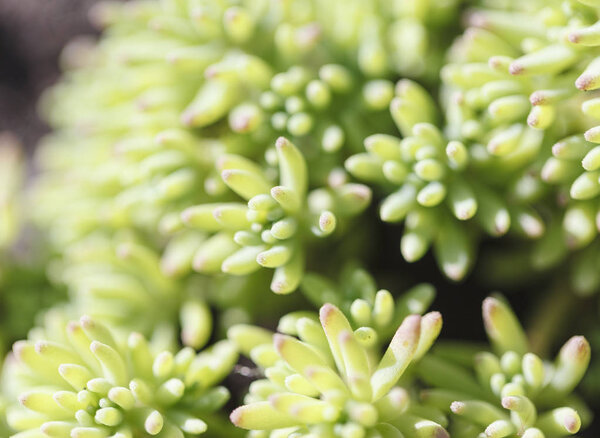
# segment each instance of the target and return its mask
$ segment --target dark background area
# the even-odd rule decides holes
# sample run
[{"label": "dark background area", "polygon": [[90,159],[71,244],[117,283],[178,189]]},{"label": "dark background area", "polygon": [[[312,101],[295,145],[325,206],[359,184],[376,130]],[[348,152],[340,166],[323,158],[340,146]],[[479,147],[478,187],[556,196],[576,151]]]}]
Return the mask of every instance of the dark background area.
[{"label": "dark background area", "polygon": [[95,33],[87,18],[87,10],[99,0],[0,0],[0,131],[10,130],[20,138],[28,151],[32,151],[40,137],[48,130],[36,114],[36,103],[42,91],[57,80],[59,74],[58,59],[62,47],[76,35]]},{"label": "dark background area", "polygon": [[[0,131],[9,130],[19,137],[30,154],[33,150],[39,139],[48,129],[36,114],[36,103],[42,91],[57,80],[59,75],[58,59],[63,46],[75,36],[96,33],[87,19],[87,10],[99,0],[0,0]],[[491,291],[477,275],[471,275],[465,282],[458,284],[449,283],[437,269],[432,254],[428,255],[418,263],[411,265],[402,260],[399,250],[401,227],[386,224],[378,229],[378,235],[372,237],[377,249],[370,268],[380,275],[380,287],[385,287],[394,293],[401,292],[411,285],[421,282],[432,282],[438,290],[437,298],[432,308],[442,312],[445,320],[442,338],[481,341],[485,339],[481,317],[481,302]],[[550,287],[550,276],[542,277],[531,277],[526,284],[504,290],[514,308],[524,322],[533,314],[539,301]],[[569,329],[561,332],[562,339],[557,339],[555,347],[561,344],[572,334],[579,334],[586,329],[575,322],[579,312],[575,311],[573,315],[575,319],[568,322]],[[597,420],[595,426],[579,436],[600,436]],[[484,251],[495,249],[495,243],[489,241],[483,245]],[[592,302],[580,302],[579,306],[593,306],[597,314],[597,303]],[[600,394],[588,394],[598,404]]]}]

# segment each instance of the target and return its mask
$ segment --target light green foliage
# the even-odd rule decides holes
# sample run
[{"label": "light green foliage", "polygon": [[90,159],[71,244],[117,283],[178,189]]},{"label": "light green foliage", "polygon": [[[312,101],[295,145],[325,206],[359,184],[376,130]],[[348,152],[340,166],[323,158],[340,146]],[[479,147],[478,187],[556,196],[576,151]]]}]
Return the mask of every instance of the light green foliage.
[{"label": "light green foliage", "polygon": [[[423,63],[423,55],[438,50],[428,41],[431,27],[449,24],[457,3],[451,0],[440,5],[396,2],[247,1],[166,0],[101,3],[91,11],[92,20],[106,30],[97,46],[82,38],[66,48],[62,60],[67,71],[65,80],[49,91],[41,107],[55,130],[44,142],[37,156],[42,169],[34,190],[35,214],[61,254],[71,244],[100,229],[112,232],[130,228],[150,236],[149,245],[169,260],[164,262],[168,275],[182,275],[190,271],[185,262],[195,244],[209,237],[186,231],[181,214],[194,205],[235,202],[237,174],[223,178],[224,163],[231,153],[254,162],[253,170],[263,182],[272,180],[272,173],[262,165],[279,160],[268,147],[283,133],[293,142],[300,141],[311,171],[304,179],[302,192],[322,186],[341,159],[338,155],[343,144],[357,145],[377,126],[386,127],[380,115],[391,99],[391,83],[384,77],[393,71],[416,75],[435,72],[437,63]],[[354,196],[366,204],[369,194],[362,188],[340,184],[339,169],[329,179],[336,187],[326,187],[313,196],[318,210],[330,210],[332,203],[352,202]],[[196,251],[194,259],[199,262],[217,246],[221,254],[197,270],[213,273],[235,245],[222,234]],[[385,54],[415,38],[418,42],[402,58],[389,57]],[[328,214],[317,223],[325,235],[333,231],[333,217]],[[299,277],[304,256],[295,252],[295,275]],[[280,288],[288,293],[299,278]],[[316,69],[311,59],[325,60]],[[165,240],[170,240],[175,249],[165,249]],[[329,191],[333,200],[322,196]]]},{"label": "light green foliage", "polygon": [[237,359],[235,348],[227,341],[222,341],[197,354],[190,348],[184,348],[175,354],[167,350],[155,351],[142,335],[133,332],[127,337],[115,338],[107,328],[89,317],[66,323],[60,314],[50,314],[45,328],[35,330],[27,341],[18,341],[13,348],[13,355],[8,359],[3,378],[5,392],[18,399],[18,404],[12,404],[6,409],[9,426],[20,432],[15,437],[130,438],[146,435],[164,437],[196,436],[206,431],[214,412],[228,400],[229,394],[225,388],[216,386],[228,373]]},{"label": "light green foliage", "polygon": [[[52,129],[35,153],[31,183],[24,189],[25,162],[13,138],[0,135],[0,342],[18,340],[4,362],[0,390],[0,435],[20,438],[190,438],[196,436],[270,438],[509,438],[555,438],[575,434],[590,422],[590,411],[573,392],[586,371],[592,353],[585,336],[574,336],[564,344],[553,363],[530,351],[563,341],[559,320],[572,309],[581,310],[586,327],[591,313],[568,293],[591,294],[600,288],[600,208],[600,98],[600,2],[592,0],[149,0],[99,2],[90,12],[92,22],[104,30],[98,40],[82,37],[67,45],[60,59],[65,77],[45,94],[39,107]],[[377,282],[388,279],[395,289],[422,281],[441,282],[427,264],[430,250],[444,276],[458,283],[477,265],[487,281],[510,280],[563,266],[550,279],[561,294],[540,294],[530,340],[507,302],[496,296],[483,301],[483,318],[491,347],[474,347],[463,340],[431,348],[443,328],[440,312],[425,313],[435,298],[434,286],[422,283],[399,295],[377,287]],[[450,299],[452,320],[473,318],[465,310],[480,285],[476,278],[463,295]],[[56,289],[67,288],[69,300],[34,319],[32,315],[60,295],[46,285],[45,274]],[[476,264],[481,248],[492,260],[492,275]],[[412,267],[389,260],[392,245]],[[244,377],[259,376],[245,393]],[[349,263],[353,259],[369,267],[369,272]],[[257,365],[249,368],[239,352]],[[400,243],[388,243],[399,230]],[[226,418],[229,405],[241,405]]]},{"label": "light green foliage", "polygon": [[[367,152],[351,156],[345,164],[350,173],[360,179],[382,187],[390,194],[382,201],[379,212],[381,219],[386,222],[405,222],[405,229],[401,244],[402,254],[407,261],[413,262],[422,258],[429,248],[433,247],[440,268],[450,279],[459,280],[466,275],[473,262],[476,243],[483,234],[495,237],[503,235],[511,229],[534,238],[544,233],[544,224],[540,216],[524,201],[507,195],[508,186],[498,186],[497,180],[507,178],[510,172],[501,162],[483,164],[480,145],[470,141],[463,142],[444,135],[437,126],[439,115],[433,100],[425,90],[415,82],[402,80],[397,83],[395,96],[390,105],[391,114],[403,138],[382,134],[371,135],[363,141]],[[532,132],[541,142],[541,135]]]},{"label": "light green foliage", "polygon": [[[300,65],[294,65],[287,70],[274,74],[268,88],[257,97],[239,104],[229,112],[228,120],[230,129],[239,134],[247,134],[251,137],[266,136],[270,132],[284,135],[300,141],[308,156],[314,156],[320,153],[319,149],[330,154],[346,149],[355,150],[360,144],[360,138],[364,132],[371,132],[377,126],[384,126],[387,121],[384,115],[393,95],[393,85],[388,79],[369,79],[340,64],[325,64],[316,70]],[[313,137],[320,137],[320,142],[316,142]]]},{"label": "light green foliage", "polygon": [[187,290],[190,286],[162,273],[161,261],[153,250],[134,238],[125,236],[111,240],[101,235],[91,235],[71,246],[61,263],[53,266],[52,274],[55,281],[68,285],[71,298],[69,305],[71,313],[75,315],[87,313],[95,319],[105,322],[114,329],[124,332],[138,331],[163,346],[171,346],[180,335],[175,332],[176,322],[180,318],[183,344],[198,349],[205,344],[211,332],[212,318],[207,306],[200,296],[192,294]]},{"label": "light green foliage", "polygon": [[[355,330],[360,329],[358,333],[365,342],[381,346],[392,338],[397,328],[409,314],[423,314],[435,298],[435,289],[429,284],[420,284],[402,293],[397,299],[388,291],[384,289],[377,290],[374,278],[366,271],[349,264],[341,272],[338,285],[324,276],[313,273],[307,273],[304,277],[300,289],[316,308],[329,303],[341,309],[348,318],[351,326]],[[306,316],[307,312],[296,312],[281,319],[279,325],[281,331],[287,332],[283,327],[290,323],[295,324],[297,318]]]},{"label": "light green foliage", "polygon": [[332,304],[326,304],[321,308],[318,320],[311,314],[281,320],[279,328],[284,334],[273,334],[255,327],[235,326],[230,329],[229,337],[265,371],[266,379],[253,382],[245,400],[246,404],[232,412],[231,419],[236,426],[253,431],[252,436],[261,437],[295,436],[344,437],[389,437],[410,436],[437,437],[448,436],[443,427],[435,421],[446,422],[437,410],[424,409],[410,400],[410,390],[396,385],[411,361],[419,360],[429,348],[439,333],[442,322],[439,313],[433,312],[421,317],[417,315],[407,316],[398,328],[384,354],[364,335],[365,327],[354,330],[342,312]]},{"label": "light green foliage", "polygon": [[334,233],[339,217],[357,214],[365,208],[370,200],[369,188],[356,184],[345,184],[307,194],[307,166],[300,150],[282,136],[277,140],[276,149],[280,184],[273,186],[254,163],[238,155],[225,155],[220,158],[219,166],[223,180],[231,189],[247,201],[247,205],[242,203],[203,204],[185,209],[182,214],[183,221],[190,227],[214,233],[197,251],[192,262],[196,271],[207,273],[222,271],[234,275],[247,275],[263,267],[276,269],[270,287],[275,293],[282,294],[293,292],[300,282],[304,269],[304,251],[309,233],[322,238]]},{"label": "light green foliage", "polygon": [[449,52],[449,63],[442,69],[443,91],[447,122],[446,131],[450,137],[472,145],[475,164],[504,189],[504,197],[528,208],[519,218],[512,215],[512,223],[530,238],[538,239],[529,257],[530,269],[543,270],[555,267],[571,253],[576,253],[570,268],[571,285],[576,292],[588,294],[597,289],[600,278],[592,267],[598,259],[597,224],[597,204],[594,200],[600,186],[595,171],[594,129],[595,100],[580,92],[594,89],[595,60],[598,55],[592,35],[599,16],[595,2],[564,1],[537,2],[531,1],[490,5],[472,10],[467,16],[467,30],[455,42]]},{"label": "light green foliage", "polygon": [[489,297],[483,302],[483,319],[493,352],[481,352],[476,354],[467,370],[461,363],[453,362],[450,354],[433,354],[424,358],[417,369],[418,374],[434,389],[425,390],[422,394],[423,403],[454,414],[449,429],[453,437],[476,437],[481,435],[492,438],[510,437],[549,438],[575,434],[590,417],[589,409],[572,392],[584,375],[590,359],[590,346],[583,336],[574,336],[564,344],[553,363],[547,362],[529,351],[527,339],[519,322],[508,305],[499,298]]}]

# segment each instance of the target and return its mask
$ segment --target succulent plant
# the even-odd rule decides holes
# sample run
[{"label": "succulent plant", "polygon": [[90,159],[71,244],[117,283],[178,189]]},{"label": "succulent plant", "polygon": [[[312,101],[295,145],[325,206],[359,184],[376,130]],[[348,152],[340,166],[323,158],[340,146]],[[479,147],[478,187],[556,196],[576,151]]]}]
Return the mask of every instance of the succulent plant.
[{"label": "succulent plant", "polygon": [[[279,303],[256,303],[268,293],[268,278],[260,273],[240,277],[218,276],[173,276],[170,267],[182,267],[181,256],[190,265],[191,254],[201,240],[194,238],[191,242],[194,246],[186,251],[179,245],[182,241],[171,243],[162,259],[144,240],[130,233],[124,233],[113,238],[100,234],[92,234],[72,245],[60,260],[54,261],[49,270],[52,281],[56,288],[60,285],[67,285],[69,302],[62,305],[63,311],[74,318],[86,313],[97,321],[109,325],[114,332],[125,335],[133,331],[141,333],[150,340],[155,347],[170,348],[179,344],[197,349],[202,347],[208,340],[214,327],[216,331],[228,328],[231,324],[245,322],[269,311],[278,311]],[[18,332],[20,338],[26,334],[26,329]],[[220,310],[217,317],[213,318],[213,311]],[[33,321],[24,321],[27,328]]]},{"label": "succulent plant", "polygon": [[[440,116],[435,103],[426,90],[416,83],[408,80],[400,80],[396,86],[395,96],[390,105],[391,114],[403,138],[382,134],[371,135],[364,140],[366,152],[351,156],[345,163],[349,172],[358,178],[378,185],[390,194],[383,200],[379,210],[380,218],[386,222],[406,222],[400,250],[407,261],[412,262],[421,258],[433,246],[438,263],[447,277],[458,281],[466,275],[474,260],[476,244],[482,234],[495,237],[506,234],[510,228],[530,237],[538,237],[544,232],[544,224],[538,213],[529,205],[527,200],[512,199],[508,194],[510,187],[505,180],[510,174],[510,167],[518,166],[515,156],[503,165],[502,158],[495,158],[482,151],[480,144],[445,135],[438,127]],[[541,145],[541,136],[532,130],[526,147],[536,149]]]},{"label": "succulent plant", "polygon": [[229,336],[240,348],[265,370],[266,379],[252,382],[245,404],[232,412],[231,421],[240,428],[255,431],[252,436],[285,436],[289,435],[330,437],[353,436],[416,436],[431,437],[448,436],[443,427],[428,417],[437,418],[435,412],[410,403],[409,391],[396,384],[410,363],[422,357],[440,332],[442,320],[439,313],[433,312],[424,316],[412,315],[406,317],[396,332],[383,356],[373,345],[365,327],[354,330],[342,312],[330,303],[320,308],[319,322],[310,316],[298,318],[295,324],[285,323],[279,327],[290,327],[289,334],[274,334],[256,327],[235,326],[230,329]]},{"label": "succulent plant", "polygon": [[18,404],[10,404],[7,409],[8,425],[18,432],[14,437],[71,437],[75,438],[108,437],[120,438],[142,436],[176,437],[195,436],[205,432],[214,414],[228,400],[229,394],[225,388],[216,386],[227,374],[237,360],[237,352],[229,341],[221,341],[197,354],[189,347],[174,353],[167,350],[156,352],[142,335],[133,332],[127,338],[115,338],[107,327],[86,316],[77,321],[65,322],[59,313],[52,313],[45,328],[35,329],[29,340],[16,342],[6,365],[3,378],[4,390],[18,398]]},{"label": "succulent plant", "polygon": [[[393,95],[393,84],[387,79],[369,79],[340,64],[324,64],[314,71],[311,67],[296,64],[285,71],[274,74],[268,89],[252,100],[245,101],[235,107],[229,112],[228,119],[230,130],[240,134],[246,134],[257,141],[277,135],[283,135],[300,143],[304,153],[308,157],[324,159],[322,152],[330,154],[340,151],[356,149],[364,133],[372,132],[378,126],[387,127],[387,118],[383,115]],[[315,159],[313,164],[319,164]]]},{"label": "succulent plant", "polygon": [[546,270],[557,266],[574,252],[570,268],[571,286],[577,293],[590,294],[600,286],[600,277],[591,266],[598,257],[597,228],[596,222],[597,208],[595,198],[600,183],[594,180],[594,99],[589,99],[578,90],[593,90],[593,61],[597,55],[593,41],[594,27],[598,20],[597,6],[585,1],[562,1],[540,2],[532,1],[519,3],[511,2],[496,5],[486,2],[466,14],[467,29],[449,51],[449,63],[442,70],[447,122],[446,131],[450,137],[477,145],[477,160],[484,170],[491,173],[500,172],[498,182],[508,188],[505,196],[532,208],[523,223],[526,234],[539,239],[532,249],[529,264],[531,270]]},{"label": "succulent plant", "polygon": [[222,271],[236,275],[247,275],[263,267],[276,269],[270,289],[279,294],[290,293],[296,289],[301,280],[304,269],[304,247],[309,233],[322,238],[334,232],[339,216],[356,214],[366,207],[370,199],[370,189],[356,184],[343,184],[328,191],[324,190],[307,194],[307,169],[305,161],[299,149],[282,136],[276,144],[280,184],[273,186],[254,163],[240,156],[232,155],[222,156],[219,162],[223,180],[229,187],[247,201],[247,205],[242,203],[226,203],[206,204],[190,207],[182,212],[183,222],[193,228],[216,233],[201,244],[194,256],[193,266],[196,271],[207,273]]},{"label": "succulent plant", "polygon": [[[339,308],[347,317],[353,330],[361,328],[369,333],[370,342],[374,345],[381,345],[387,343],[393,336],[397,328],[408,315],[415,314],[423,315],[435,298],[435,289],[432,285],[425,283],[414,286],[397,297],[385,289],[377,289],[375,279],[365,270],[357,267],[353,264],[349,264],[341,271],[338,284],[324,276],[312,272],[306,273],[299,288],[315,307],[319,308],[326,304],[331,304]],[[285,333],[291,331],[283,328],[290,323],[295,325],[297,319],[306,316],[307,312],[301,311],[287,315],[280,320],[279,330]],[[292,328],[291,333],[295,333]]]},{"label": "succulent plant", "polygon": [[174,346],[179,335],[176,331],[177,321],[180,321],[182,344],[198,349],[206,343],[211,332],[212,316],[202,296],[190,293],[186,284],[163,274],[160,260],[155,252],[138,239],[124,236],[120,239],[111,240],[101,235],[91,235],[71,246],[60,263],[56,262],[51,271],[55,281],[68,286],[71,298],[69,305],[71,315],[87,314],[99,322],[104,322],[114,329],[126,333],[135,331],[143,334],[164,347]]},{"label": "succulent plant", "polygon": [[[420,362],[417,372],[433,389],[426,389],[422,395],[423,402],[453,414],[450,429],[452,436],[460,437],[475,436],[497,437],[518,436],[530,438],[548,438],[577,434],[582,424],[582,416],[589,420],[589,411],[578,398],[571,394],[585,373],[590,359],[590,346],[583,336],[575,336],[568,340],[561,349],[554,363],[545,362],[536,354],[529,352],[528,341],[522,328],[509,306],[499,298],[489,297],[483,302],[483,314],[486,331],[494,352],[485,351],[476,354],[468,368],[446,356],[429,355]],[[463,355],[462,361],[468,358]]]},{"label": "succulent plant", "polygon": [[[437,26],[450,26],[459,1],[425,4],[414,2],[318,2],[307,0],[274,5],[270,2],[222,2],[169,0],[162,2],[103,2],[92,9],[91,18],[106,30],[97,45],[88,39],[78,39],[63,52],[62,63],[66,70],[65,80],[49,91],[41,106],[55,131],[44,141],[37,158],[42,170],[34,189],[35,215],[60,250],[99,229],[114,232],[127,227],[148,235],[157,252],[164,253],[166,239],[157,236],[156,230],[174,240],[193,240],[178,237],[184,227],[179,213],[194,205],[235,201],[220,175],[224,154],[238,154],[262,166],[264,153],[276,160],[266,147],[282,133],[301,143],[302,152],[311,167],[308,189],[319,188],[347,152],[338,152],[342,144],[359,145],[363,137],[388,125],[380,114],[392,98],[391,74],[430,75],[439,69],[439,63],[423,63],[423,55],[436,53],[434,58],[441,59],[439,35],[430,31]],[[410,40],[416,43],[400,57],[385,55]],[[345,20],[344,26],[331,26],[332,18]],[[354,187],[333,187],[345,193]]]},{"label": "succulent plant", "polygon": [[[52,130],[37,150],[30,184],[24,189],[25,161],[11,138],[0,134],[0,343],[22,338],[5,357],[0,383],[0,435],[18,438],[190,438],[194,436],[273,438],[555,438],[575,434],[590,422],[591,412],[574,392],[590,364],[591,348],[583,335],[567,340],[553,362],[543,359],[562,338],[561,325],[581,304],[581,318],[571,328],[597,332],[596,309],[570,293],[591,294],[600,289],[600,209],[600,126],[600,100],[594,91],[600,87],[600,3],[596,0],[135,0],[101,2],[90,13],[102,36],[79,38],[65,48],[60,60],[65,76],[43,96],[40,108]],[[443,323],[439,312],[425,313],[436,296],[433,284],[445,286],[428,263],[430,250],[444,276],[458,283],[477,267],[479,276],[464,285],[476,293],[482,277],[495,288],[501,280],[514,285],[537,272],[547,272],[552,291],[545,297],[530,292],[535,314],[527,335],[507,302],[496,295],[483,301],[483,318],[490,345],[436,341]],[[437,296],[467,322],[470,294],[459,297]],[[399,290],[407,283],[418,284],[400,295],[375,286],[389,273]],[[597,368],[587,376],[589,400],[597,384]],[[400,254],[415,270],[389,252],[400,234]],[[66,287],[69,299],[46,311]],[[242,379],[254,378],[246,392]],[[459,14],[467,29],[460,35]],[[402,223],[402,229],[383,223]]]}]

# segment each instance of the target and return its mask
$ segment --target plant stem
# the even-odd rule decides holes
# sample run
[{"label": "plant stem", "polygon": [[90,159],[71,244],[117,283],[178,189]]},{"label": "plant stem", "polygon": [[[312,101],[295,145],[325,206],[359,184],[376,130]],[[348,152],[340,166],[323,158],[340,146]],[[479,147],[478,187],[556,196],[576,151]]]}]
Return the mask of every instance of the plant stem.
[{"label": "plant stem", "polygon": [[572,311],[581,301],[578,297],[565,282],[559,282],[538,306],[534,309],[532,318],[530,319],[527,332],[530,343],[531,350],[542,357],[547,356],[555,346],[556,338],[560,336],[561,331],[568,323],[572,315]]}]

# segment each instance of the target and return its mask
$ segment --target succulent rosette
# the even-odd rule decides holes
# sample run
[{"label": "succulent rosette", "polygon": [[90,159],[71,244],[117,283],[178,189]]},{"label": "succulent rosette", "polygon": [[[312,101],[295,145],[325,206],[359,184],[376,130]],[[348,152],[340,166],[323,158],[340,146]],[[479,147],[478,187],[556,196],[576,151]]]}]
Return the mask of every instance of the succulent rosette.
[{"label": "succulent rosette", "polygon": [[188,347],[174,353],[168,350],[154,351],[146,339],[138,333],[132,333],[126,338],[115,338],[107,327],[86,316],[77,321],[66,322],[58,312],[48,315],[46,327],[33,330],[28,340],[15,343],[12,355],[7,359],[3,377],[3,387],[8,402],[7,413],[8,425],[17,432],[13,437],[130,438],[140,436],[177,437],[196,436],[206,431],[214,416],[215,428],[220,424],[216,411],[226,403],[230,394],[224,387],[216,386],[228,373],[237,360],[237,351],[229,341],[221,341],[199,353]]},{"label": "succulent rosette", "polygon": [[509,306],[499,298],[489,297],[483,302],[483,314],[486,332],[494,352],[485,351],[470,356],[458,347],[453,351],[449,347],[438,355],[434,353],[423,358],[416,370],[431,387],[422,393],[423,402],[452,414],[450,432],[453,437],[469,437],[482,436],[494,438],[508,437],[549,438],[576,434],[585,422],[589,421],[590,412],[580,399],[572,393],[586,371],[590,358],[590,346],[583,336],[574,336],[564,344],[553,363],[543,360],[537,355],[529,351],[528,341],[522,328]]},{"label": "succulent rosette", "polygon": [[478,142],[444,133],[439,127],[441,117],[435,103],[426,90],[416,83],[408,80],[401,80],[396,84],[395,95],[390,104],[390,111],[402,138],[387,134],[377,134],[367,137],[364,142],[367,151],[352,156],[344,163],[349,172],[356,177],[379,187],[388,195],[382,201],[379,212],[381,220],[392,223],[404,221],[404,234],[400,244],[403,257],[410,262],[418,260],[432,247],[438,263],[447,277],[456,280],[464,279],[475,259],[477,245],[482,236],[500,237],[511,230],[518,234],[533,238],[541,237],[546,227],[537,211],[532,207],[533,199],[511,195],[512,189],[522,187],[520,183],[513,185],[508,180],[515,170],[523,167],[519,163],[533,149],[535,154],[541,145],[542,135],[532,129],[525,136],[522,151],[508,159],[506,166],[499,162],[505,159],[493,157],[483,150]]},{"label": "succulent rosette", "polygon": [[[369,342],[373,345],[382,345],[388,342],[393,336],[397,328],[408,315],[415,314],[423,315],[435,298],[436,294],[435,288],[427,283],[418,284],[403,292],[397,298],[389,291],[385,289],[377,289],[375,279],[365,270],[351,263],[342,269],[337,283],[322,275],[311,272],[306,273],[302,281],[300,288],[302,292],[311,302],[317,308],[329,303],[339,308],[347,317],[352,328],[356,330],[362,327],[362,331],[369,334]],[[308,312],[300,311],[284,316],[279,322],[279,330],[285,333],[292,329],[284,329],[289,324],[295,325],[298,318],[306,316]]]},{"label": "succulent rosette", "polygon": [[247,204],[238,202],[206,204],[190,207],[182,212],[183,222],[191,228],[214,233],[200,245],[191,263],[197,272],[210,273],[222,271],[234,275],[247,275],[263,267],[275,269],[270,289],[276,293],[284,294],[292,292],[299,286],[304,270],[306,241],[308,236],[325,237],[336,231],[339,218],[356,215],[368,205],[371,193],[367,187],[357,184],[343,183],[328,190],[322,189],[308,193],[307,166],[304,157],[298,148],[283,136],[276,141],[276,153],[279,170],[279,185],[273,185],[254,162],[237,155],[224,155],[219,161],[222,179],[233,191],[246,200]]},{"label": "succulent rosette", "polygon": [[115,330],[125,334],[134,331],[141,333],[164,347],[175,345],[180,335],[177,331],[177,321],[181,328],[181,338],[184,345],[198,348],[205,344],[211,332],[212,317],[203,295],[191,293],[191,285],[168,276],[163,273],[158,255],[149,247],[131,236],[124,236],[112,240],[98,234],[89,236],[72,245],[60,262],[55,262],[49,272],[55,283],[67,285],[71,299],[68,305],[68,313],[76,316],[85,313],[100,322],[104,322]]},{"label": "succulent rosette", "polygon": [[442,70],[447,123],[446,132],[452,137],[478,144],[477,159],[480,166],[507,188],[506,198],[519,200],[529,206],[536,219],[523,221],[527,236],[539,239],[530,251],[521,246],[520,251],[529,253],[528,260],[523,261],[534,270],[546,270],[556,267],[573,253],[568,274],[571,279],[571,288],[579,293],[588,294],[599,288],[600,277],[592,266],[598,258],[596,196],[600,186],[594,179],[596,152],[594,148],[595,102],[595,58],[594,27],[598,21],[598,6],[584,1],[533,2],[483,3],[466,14],[467,30],[455,41],[448,54],[449,63]]},{"label": "succulent rosette", "polygon": [[288,334],[273,334],[257,327],[238,326],[230,328],[229,337],[264,370],[266,379],[253,382],[245,399],[246,404],[233,411],[230,418],[237,427],[253,431],[252,436],[286,436],[290,435],[331,437],[352,436],[421,436],[432,437],[447,436],[443,426],[435,421],[445,422],[445,418],[435,410],[428,410],[410,402],[410,392],[398,383],[409,364],[421,358],[435,340],[441,328],[441,316],[436,311],[421,317],[417,315],[407,316],[397,330],[383,356],[368,335],[369,329],[365,327],[353,330],[348,320],[338,308],[328,303],[321,308],[318,320],[310,316],[297,318],[295,325],[289,320],[279,326]]},{"label": "succulent rosette", "polygon": [[[276,311],[276,304],[268,303],[259,306],[256,301],[269,293],[267,276],[260,274],[239,277],[225,276],[182,276],[179,267],[190,270],[192,254],[201,240],[195,238],[190,241],[194,246],[186,250],[181,245],[181,241],[171,243],[162,259],[144,240],[129,233],[123,233],[111,239],[101,233],[91,235],[70,246],[61,259],[53,262],[48,270],[53,284],[66,286],[70,301],[60,307],[72,318],[85,313],[122,336],[134,331],[142,334],[150,340],[155,347],[170,348],[180,343],[187,347],[200,348],[206,343],[213,330],[227,329],[231,324],[245,322],[269,310]],[[174,266],[178,269],[179,275],[170,275]],[[20,330],[20,336],[26,335],[26,330]],[[220,311],[214,319],[213,314],[216,309]]]}]

